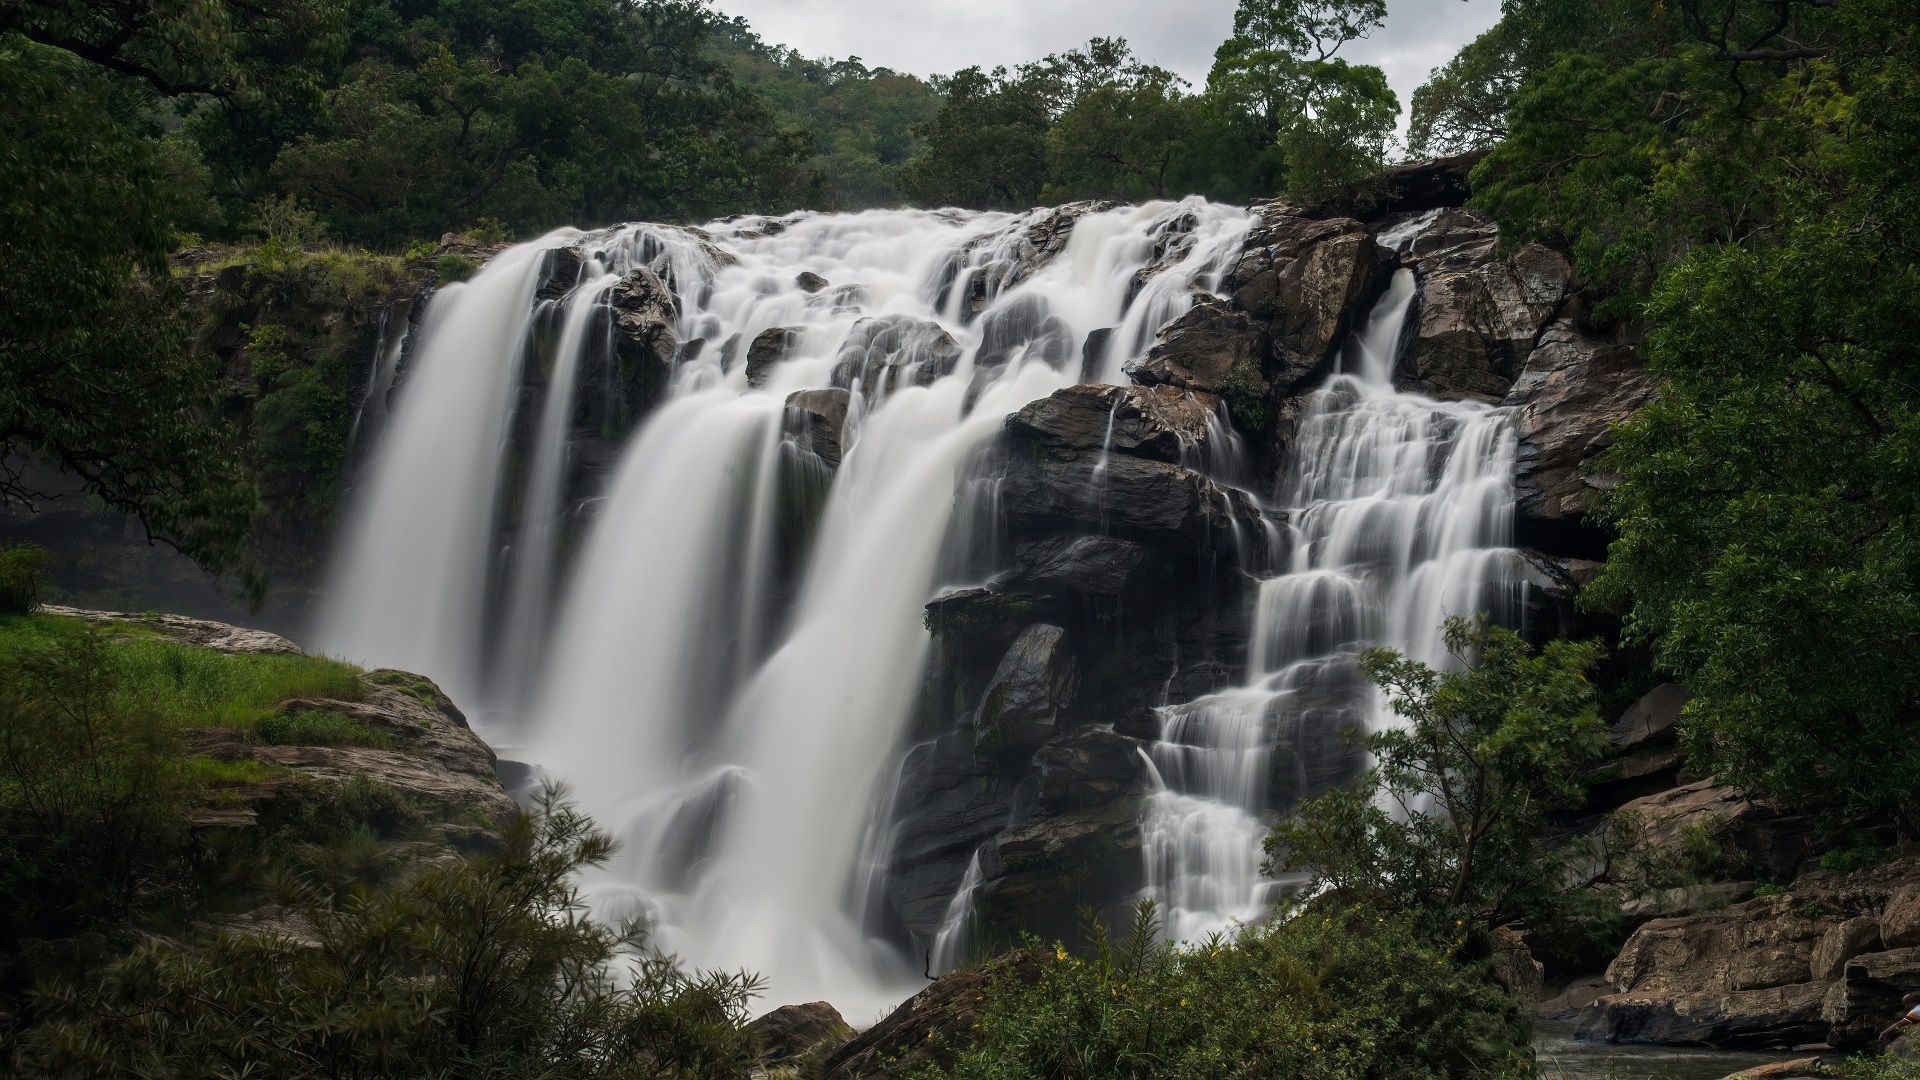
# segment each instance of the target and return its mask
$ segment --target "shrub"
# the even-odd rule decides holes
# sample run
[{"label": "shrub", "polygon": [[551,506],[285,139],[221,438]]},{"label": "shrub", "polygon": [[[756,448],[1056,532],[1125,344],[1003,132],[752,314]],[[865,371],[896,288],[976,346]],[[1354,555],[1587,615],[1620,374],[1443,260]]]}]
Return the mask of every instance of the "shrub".
[{"label": "shrub", "polygon": [[951,1066],[924,1068],[918,1076],[974,1080],[1040,1076],[1070,1080],[1276,1076],[1307,1078],[1406,1078],[1529,1074],[1525,1019],[1510,997],[1492,981],[1486,962],[1466,959],[1463,939],[1435,945],[1409,919],[1352,912],[1304,915],[1190,946],[1159,944],[1151,908],[1145,905],[1130,932],[1116,944],[1094,926],[1087,956],[1071,956],[1062,948],[1045,951],[1036,980],[1006,974],[989,986],[979,1020],[979,1043],[953,1054]]},{"label": "shrub", "polygon": [[310,929],[305,942],[275,933],[226,932],[201,949],[157,940],[143,945],[92,986],[57,988],[46,997],[52,1018],[22,1036],[13,1065],[30,1074],[107,1074],[144,1077],[246,1073],[294,1078],[352,1076],[744,1077],[754,1055],[742,1028],[757,981],[743,974],[692,974],[645,948],[643,926],[614,929],[589,920],[574,877],[611,857],[614,841],[550,793],[507,829],[502,851],[439,863],[386,888],[331,891],[311,885],[288,885],[289,914]]},{"label": "shrub", "polygon": [[0,545],[0,614],[17,614],[29,612],[39,604],[47,573],[53,562],[52,554],[38,545],[26,543]]},{"label": "shrub", "polygon": [[1455,617],[1447,620],[1444,637],[1456,667],[1443,672],[1384,648],[1368,650],[1361,658],[1361,671],[1386,692],[1404,726],[1387,727],[1364,740],[1377,762],[1357,783],[1306,802],[1266,840],[1270,869],[1311,871],[1316,892],[1362,909],[1414,913],[1445,923],[1461,917],[1491,928],[1515,918],[1550,919],[1579,897],[1564,889],[1566,860],[1547,827],[1550,812],[1574,805],[1585,793],[1580,777],[1606,746],[1606,730],[1594,710],[1594,688],[1585,675],[1602,655],[1597,644],[1553,640],[1536,653],[1512,631]]}]

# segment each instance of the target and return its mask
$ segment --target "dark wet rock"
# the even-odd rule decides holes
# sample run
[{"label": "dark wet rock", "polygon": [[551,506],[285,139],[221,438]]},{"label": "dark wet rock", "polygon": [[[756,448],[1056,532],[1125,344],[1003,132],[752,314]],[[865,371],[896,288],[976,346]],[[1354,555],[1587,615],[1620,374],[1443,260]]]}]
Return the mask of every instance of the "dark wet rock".
[{"label": "dark wet rock", "polygon": [[891,908],[909,930],[928,940],[941,928],[952,896],[958,889],[973,854],[1005,826],[1012,811],[1021,780],[976,751],[971,733],[952,732],[913,748],[902,765],[895,800],[895,831],[885,886]]},{"label": "dark wet rock", "polygon": [[1525,245],[1504,259],[1498,255],[1499,232],[1491,220],[1476,211],[1447,210],[1411,239],[1407,256],[1419,280],[1412,326],[1397,362],[1396,385],[1437,397],[1498,402],[1506,396],[1534,349],[1541,330],[1557,312],[1570,287],[1572,268],[1565,256],[1539,245]]},{"label": "dark wet rock", "polygon": [[1201,296],[1190,309],[1163,328],[1144,360],[1129,366],[1129,374],[1139,383],[1150,385],[1162,384],[1185,390],[1218,392],[1232,388],[1258,396],[1264,393],[1265,372],[1270,344],[1267,329],[1243,312],[1218,297]]},{"label": "dark wet rock", "polygon": [[842,458],[842,441],[850,397],[850,392],[842,387],[796,391],[786,398],[785,432],[801,446],[809,450],[829,467],[837,467]]},{"label": "dark wet rock", "polygon": [[1085,596],[1116,597],[1124,594],[1151,552],[1145,545],[1108,536],[1089,535],[1081,536],[1052,536],[1021,545],[1016,551],[1015,568],[999,583],[1009,590],[1077,594]]},{"label": "dark wet rock", "polygon": [[939,324],[905,315],[888,315],[862,319],[854,325],[841,347],[833,377],[834,386],[860,385],[869,396],[910,383],[924,386],[952,372],[962,356],[959,346]]},{"label": "dark wet rock", "polygon": [[563,298],[578,284],[585,265],[585,255],[576,247],[562,247],[551,249],[544,253],[540,270],[540,282],[535,293],[537,300],[557,300]]},{"label": "dark wet rock", "polygon": [[1408,162],[1390,166],[1383,171],[1381,189],[1370,201],[1372,214],[1382,214],[1423,211],[1463,206],[1471,193],[1470,174],[1487,153],[1483,149],[1454,155]]},{"label": "dark wet rock", "polygon": [[1034,758],[1040,809],[1050,813],[1061,813],[1109,803],[1116,799],[1143,794],[1147,787],[1146,765],[1137,741],[1108,730],[1081,729],[1046,743]]},{"label": "dark wet rock", "polygon": [[903,1076],[928,1066],[948,1066],[980,1037],[978,1024],[989,987],[1008,980],[1026,983],[1036,982],[1046,961],[1038,951],[1025,949],[999,956],[985,965],[944,974],[879,1022],[828,1056],[821,1073],[828,1080],[848,1080]]},{"label": "dark wet rock", "polygon": [[1090,331],[1082,345],[1080,379],[1082,383],[1094,383],[1099,377],[1106,353],[1115,330],[1113,327],[1104,327]]},{"label": "dark wet rock", "polygon": [[1825,991],[1818,985],[1802,984],[1743,991],[1703,992],[1666,995],[1618,994],[1604,996],[1582,1011],[1577,1035],[1582,1038],[1633,1043],[1705,1045],[1726,1049],[1784,1046],[1821,1039],[1829,1027],[1819,1016]]},{"label": "dark wet rock", "polygon": [[1350,218],[1315,218],[1285,204],[1267,203],[1252,208],[1259,219],[1249,233],[1239,260],[1222,285],[1238,308],[1266,325],[1273,344],[1314,364],[1328,360],[1372,299],[1384,285],[1393,257],[1374,242],[1368,228]]},{"label": "dark wet rock", "polygon": [[829,1002],[818,1001],[810,1003],[782,1006],[754,1020],[746,1026],[745,1033],[760,1046],[759,1063],[765,1066],[779,1066],[812,1055],[830,1053],[853,1039],[855,1031]]},{"label": "dark wet rock", "polygon": [[612,418],[619,427],[629,427],[665,397],[679,349],[677,331],[678,303],[673,294],[653,271],[644,267],[633,270],[614,286],[609,295],[615,334],[615,357],[618,387],[616,415]]},{"label": "dark wet rock", "polygon": [[1110,909],[1124,907],[1143,885],[1140,799],[1123,797],[1096,806],[1030,819],[1003,831],[983,854],[982,867],[985,878],[976,902],[977,916],[990,939],[1010,939],[1022,930],[1047,938],[1073,941],[1078,935],[1077,909],[1084,905]]},{"label": "dark wet rock", "polygon": [[810,271],[802,271],[795,277],[795,285],[803,291],[811,294],[819,292],[829,286],[829,282],[823,277]]},{"label": "dark wet rock", "polygon": [[1546,532],[1573,527],[1590,508],[1592,491],[1612,486],[1618,479],[1590,472],[1589,461],[1613,442],[1612,427],[1626,419],[1655,396],[1655,384],[1629,345],[1588,336],[1564,317],[1546,328],[1503,404],[1517,408],[1518,453],[1515,478],[1519,532]]},{"label": "dark wet rock", "polygon": [[1100,531],[1177,549],[1195,544],[1230,548],[1236,527],[1249,535],[1260,527],[1258,510],[1247,496],[1176,464],[1123,454],[1110,455],[1102,462],[1097,452],[1014,454],[1000,489],[1003,509],[1016,533],[1030,535],[1061,531]]},{"label": "dark wet rock", "polygon": [[1082,200],[1054,208],[1024,230],[1015,268],[1005,284],[1010,287],[1030,278],[1064,251],[1079,220],[1086,215],[1113,209],[1121,205],[1111,200]]},{"label": "dark wet rock", "polygon": [[799,345],[803,332],[800,328],[788,327],[778,327],[765,330],[755,336],[748,348],[745,369],[749,386],[756,388],[763,386],[773,366],[787,359]]},{"label": "dark wet rock", "polygon": [[1062,449],[1131,454],[1178,464],[1187,453],[1203,448],[1210,436],[1209,425],[1219,400],[1210,394],[1184,391],[1170,386],[1131,387],[1091,384],[1065,388],[1026,406],[1008,418],[1006,427],[1017,440],[1027,440]]},{"label": "dark wet rock", "polygon": [[1045,298],[1032,294],[1020,294],[992,307],[981,321],[981,342],[976,354],[976,364],[986,369],[1007,363],[1019,351],[1030,361],[1040,361],[1058,367],[1074,355],[1074,338],[1070,325],[1051,313]]},{"label": "dark wet rock", "polygon": [[1034,624],[1022,630],[1003,656],[985,692],[975,722],[978,743],[987,753],[1024,758],[1054,733],[1061,711],[1070,704],[1079,684],[1078,664],[1065,647],[1065,630],[1049,624]]}]

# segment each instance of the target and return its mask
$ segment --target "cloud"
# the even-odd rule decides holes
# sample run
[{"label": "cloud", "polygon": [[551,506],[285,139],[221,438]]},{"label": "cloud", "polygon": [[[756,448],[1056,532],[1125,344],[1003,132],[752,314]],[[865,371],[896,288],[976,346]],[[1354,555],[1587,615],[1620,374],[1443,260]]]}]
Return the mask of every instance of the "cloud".
[{"label": "cloud", "polygon": [[[884,66],[921,75],[944,74],[970,66],[1010,66],[1080,45],[1093,36],[1124,36],[1144,59],[1178,72],[1197,87],[1203,86],[1216,46],[1230,34],[1236,0],[965,0],[715,0],[721,12],[744,17],[765,40],[790,46],[811,57],[859,57],[870,66]],[[1413,90],[1438,66],[1499,18],[1499,0],[1389,0],[1389,19],[1381,32],[1342,51],[1350,61],[1381,65],[1405,110]]]}]

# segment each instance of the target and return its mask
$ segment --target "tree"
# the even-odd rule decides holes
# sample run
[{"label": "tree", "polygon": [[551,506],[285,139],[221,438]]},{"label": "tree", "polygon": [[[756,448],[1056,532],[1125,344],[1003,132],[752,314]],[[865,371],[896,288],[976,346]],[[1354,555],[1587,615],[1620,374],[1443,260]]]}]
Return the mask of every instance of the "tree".
[{"label": "tree", "polygon": [[1401,912],[1444,923],[1466,918],[1487,929],[1556,906],[1563,884],[1546,821],[1550,812],[1576,803],[1585,792],[1579,776],[1604,751],[1607,731],[1595,712],[1595,694],[1587,674],[1603,654],[1598,644],[1556,640],[1534,653],[1517,633],[1455,616],[1446,622],[1444,638],[1455,667],[1444,672],[1385,648],[1362,653],[1359,669],[1385,693],[1400,725],[1383,728],[1363,740],[1376,763],[1358,782],[1308,801],[1272,831],[1266,842],[1270,870],[1309,871],[1315,880],[1308,892],[1363,911]]},{"label": "tree", "polygon": [[1168,70],[1139,62],[1122,39],[1094,39],[1086,48],[1044,60],[1064,104],[1047,135],[1048,184],[1041,197],[1048,202],[1090,197],[1161,198],[1168,194],[1170,177],[1178,177],[1194,121],[1193,103],[1182,91],[1185,82]]},{"label": "tree", "polygon": [[915,199],[923,204],[1023,210],[1039,203],[1046,170],[1046,134],[1051,121],[1048,94],[1038,78],[1026,69],[1014,73],[1000,67],[989,73],[976,66],[960,70],[937,87],[947,98],[936,117],[919,130],[923,148],[903,169],[903,180]]},{"label": "tree", "polygon": [[1365,37],[1385,21],[1385,0],[1243,0],[1235,14],[1234,34],[1218,48],[1206,93],[1241,118],[1245,154],[1257,162],[1258,187],[1271,192],[1283,182],[1298,197],[1314,199],[1381,166],[1399,105],[1378,68],[1350,66],[1334,56],[1347,43]]},{"label": "tree", "polygon": [[1415,157],[1445,155],[1489,148],[1506,135],[1506,115],[1513,97],[1529,73],[1523,67],[1514,24],[1503,20],[1468,44],[1443,67],[1432,70],[1428,81],[1413,93],[1407,150]]},{"label": "tree", "polygon": [[0,498],[30,503],[34,495],[16,471],[30,452],[75,473],[106,505],[139,516],[151,538],[174,544],[214,571],[245,568],[247,537],[258,501],[232,429],[214,413],[215,369],[190,351],[182,301],[165,262],[173,241],[169,194],[161,189],[154,142],[131,133],[121,121],[128,102],[97,70],[63,52],[0,35],[0,244],[0,294],[7,298],[0,321],[0,425]]},{"label": "tree", "polygon": [[[1911,661],[1920,632],[1920,564],[1915,558],[1920,449],[1911,344],[1919,318],[1914,217],[1920,198],[1909,164],[1920,145],[1919,25],[1911,6],[1880,0],[1841,3],[1687,0],[1648,18],[1634,5],[1596,4],[1591,22],[1526,32],[1552,44],[1507,111],[1508,135],[1475,172],[1476,199],[1511,234],[1567,242],[1598,312],[1645,327],[1644,355],[1662,396],[1624,426],[1603,466],[1623,477],[1601,508],[1618,537],[1589,600],[1627,614],[1627,633],[1695,693],[1681,724],[1697,768],[1741,789],[1835,816],[1920,833],[1920,684]],[[1537,17],[1552,1],[1515,6]]]}]

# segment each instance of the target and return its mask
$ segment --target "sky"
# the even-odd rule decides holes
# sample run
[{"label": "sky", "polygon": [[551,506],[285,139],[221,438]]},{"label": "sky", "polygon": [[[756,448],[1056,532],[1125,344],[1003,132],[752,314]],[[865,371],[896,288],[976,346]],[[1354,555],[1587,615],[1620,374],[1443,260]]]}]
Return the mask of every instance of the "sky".
[{"label": "sky", "polygon": [[[714,0],[719,11],[746,18],[764,40],[790,46],[811,58],[857,56],[869,66],[883,66],[920,75],[943,74],[976,64],[986,67],[1016,64],[1075,47],[1093,36],[1124,36],[1142,59],[1176,71],[1198,88],[1203,86],[1215,49],[1230,33],[1236,0]],[[1342,50],[1343,59],[1382,66],[1402,105],[1402,133],[1411,92],[1463,45],[1498,20],[1500,0],[1389,0],[1389,15],[1383,30]]]}]

